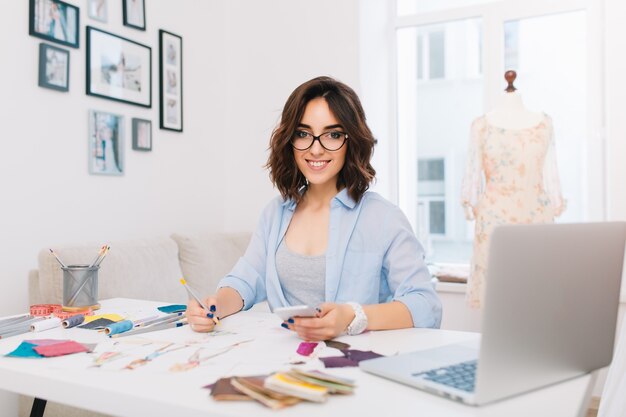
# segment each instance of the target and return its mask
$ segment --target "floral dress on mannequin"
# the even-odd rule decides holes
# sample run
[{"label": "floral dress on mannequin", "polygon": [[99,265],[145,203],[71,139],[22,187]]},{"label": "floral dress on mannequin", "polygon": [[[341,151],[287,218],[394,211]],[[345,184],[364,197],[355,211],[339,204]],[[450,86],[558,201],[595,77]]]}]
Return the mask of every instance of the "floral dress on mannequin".
[{"label": "floral dress on mannequin", "polygon": [[565,210],[566,203],[561,194],[555,154],[552,121],[548,115],[544,114],[541,121],[533,127],[521,129],[507,129],[490,125],[485,115],[475,119],[471,128],[471,139],[466,172],[462,186],[462,202],[467,220],[475,220],[475,231],[473,253],[468,284],[467,303],[472,308],[481,308],[483,300],[490,236],[496,226],[506,224],[550,223]]}]

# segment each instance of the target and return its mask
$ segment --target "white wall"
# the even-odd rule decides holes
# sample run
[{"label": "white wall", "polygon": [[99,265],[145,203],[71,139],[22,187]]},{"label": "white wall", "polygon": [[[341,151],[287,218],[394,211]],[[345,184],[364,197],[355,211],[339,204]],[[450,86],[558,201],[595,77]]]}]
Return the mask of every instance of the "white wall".
[{"label": "white wall", "polygon": [[605,33],[606,45],[605,49],[607,70],[605,80],[607,94],[606,101],[606,131],[608,147],[607,155],[608,175],[608,213],[610,218],[616,220],[626,220],[626,119],[623,115],[626,111],[626,88],[624,88],[624,74],[626,74],[626,57],[623,52],[626,48],[626,28],[623,23],[626,18],[626,3],[619,0],[606,0],[606,8],[605,12],[606,20]]},{"label": "white wall", "polygon": [[[20,313],[27,309],[27,272],[35,267],[38,250],[63,244],[94,243],[94,254],[101,243],[120,239],[159,236],[199,229],[248,230],[255,227],[260,210],[275,193],[262,166],[266,162],[268,139],[289,93],[299,84],[317,75],[332,75],[358,89],[358,0],[339,1],[274,0],[270,2],[253,1],[147,0],[146,32],[122,26],[121,1],[108,1],[109,21],[106,25],[87,18],[86,1],[67,0],[80,8],[80,49],[71,48],[70,93],[63,93],[38,87],[38,45],[42,40],[28,35],[28,1],[6,1],[0,16],[0,45],[2,50],[0,120],[2,125],[0,169],[0,315]],[[148,109],[85,95],[85,25],[92,25],[152,47],[153,107]],[[184,133],[169,132],[158,129],[158,32],[160,28],[183,36],[184,54]],[[122,177],[93,176],[87,173],[87,120],[88,108],[126,115],[126,174]],[[153,121],[153,152],[145,153],[131,151],[130,118],[145,118]],[[13,400],[0,393],[4,415],[14,415]]]},{"label": "white wall", "polygon": [[[623,86],[623,79],[626,72],[626,57],[623,52],[626,47],[626,27],[623,23],[626,18],[626,4],[619,0],[606,0],[605,17],[605,36],[606,42],[605,51],[606,72],[604,80],[607,94],[605,103],[606,119],[606,170],[605,175],[607,179],[607,213],[610,220],[626,221],[626,119],[623,115],[626,111],[626,90]],[[622,281],[621,301],[626,304],[626,265]]]},{"label": "white wall", "polygon": [[[121,25],[121,1],[109,1],[109,24],[89,20],[83,2],[74,1],[81,11],[80,49],[69,48],[71,59],[69,94],[37,87],[39,39],[28,35],[28,2],[8,2],[0,18],[4,55],[0,78],[5,80],[0,107],[3,127],[3,147],[0,157],[1,194],[0,245],[3,266],[0,270],[0,314],[18,313],[27,307],[26,280],[28,270],[35,267],[38,249],[68,243],[95,242],[94,253],[101,241],[161,235],[203,228],[238,230],[254,228],[260,210],[275,193],[264,169],[269,134],[279,118],[280,110],[289,93],[299,84],[320,73],[334,76],[358,88],[358,6],[356,1],[340,2],[274,1],[270,3],[252,1],[216,2],[152,0],[147,2],[147,32],[139,31]],[[85,95],[85,25],[92,25],[150,46],[153,50],[153,107],[148,109]],[[170,132],[158,129],[158,28],[182,35],[184,44],[184,133]],[[87,113],[89,108],[126,115],[126,174],[122,177],[93,176],[87,173]],[[130,118],[142,117],[153,121],[154,151],[145,153],[130,150]],[[7,65],[7,42],[11,41],[11,65]]]},{"label": "white wall", "polygon": [[[228,75],[224,79],[222,99],[228,115],[223,129],[227,150],[224,156],[224,171],[229,179],[220,211],[224,214],[223,225],[230,230],[255,228],[258,216],[272,194],[267,171],[263,169],[267,156],[268,139],[279,118],[285,101],[294,88],[303,82],[318,75],[330,75],[346,83],[359,92],[358,51],[358,2],[354,0],[336,2],[329,0],[311,2],[306,0],[261,2],[251,0],[230,2],[226,19],[223,41],[228,50],[226,57]],[[213,65],[223,64],[217,60]]]}]

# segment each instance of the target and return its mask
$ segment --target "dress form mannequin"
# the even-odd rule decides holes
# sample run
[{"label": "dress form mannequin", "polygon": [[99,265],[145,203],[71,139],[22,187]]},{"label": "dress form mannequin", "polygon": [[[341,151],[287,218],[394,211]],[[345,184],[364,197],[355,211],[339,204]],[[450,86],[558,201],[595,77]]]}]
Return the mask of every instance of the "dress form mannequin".
[{"label": "dress form mannequin", "polygon": [[524,129],[536,126],[542,121],[544,115],[542,113],[530,111],[525,107],[521,96],[513,85],[516,75],[515,71],[506,71],[505,78],[509,85],[503,94],[499,97],[495,108],[488,112],[485,116],[488,123],[493,126],[505,129]]},{"label": "dress form mannequin", "polygon": [[520,95],[516,93],[512,83],[516,76],[515,71],[507,71],[505,78],[510,83],[494,110],[474,120],[471,130],[466,173],[463,180],[461,198],[466,218],[475,221],[474,247],[468,284],[467,301],[470,308],[482,308],[491,232],[496,226],[506,224],[550,223],[565,209],[566,203],[561,194],[555,151],[552,122],[547,114],[533,112],[525,108]]}]

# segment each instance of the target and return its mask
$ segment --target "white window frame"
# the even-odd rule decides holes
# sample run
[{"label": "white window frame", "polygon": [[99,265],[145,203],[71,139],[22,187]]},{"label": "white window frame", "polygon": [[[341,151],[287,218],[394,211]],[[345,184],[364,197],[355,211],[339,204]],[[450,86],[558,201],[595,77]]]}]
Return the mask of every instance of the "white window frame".
[{"label": "white window frame", "polygon": [[417,210],[417,147],[415,143],[403,143],[398,134],[397,83],[397,60],[396,31],[401,28],[439,24],[451,21],[478,17],[482,19],[483,36],[482,73],[484,81],[483,102],[485,111],[493,107],[504,83],[502,69],[504,65],[504,23],[507,21],[582,10],[586,10],[588,39],[587,50],[587,131],[585,147],[585,175],[583,187],[583,221],[599,221],[607,219],[607,188],[604,92],[604,0],[555,0],[548,2],[544,0],[506,0],[408,16],[397,16],[395,0],[389,2],[390,31],[387,38],[392,44],[389,51],[391,93],[390,97],[391,111],[390,136],[396,140],[390,143],[390,174],[396,173],[395,187],[391,187],[391,196],[406,214],[414,229]]}]

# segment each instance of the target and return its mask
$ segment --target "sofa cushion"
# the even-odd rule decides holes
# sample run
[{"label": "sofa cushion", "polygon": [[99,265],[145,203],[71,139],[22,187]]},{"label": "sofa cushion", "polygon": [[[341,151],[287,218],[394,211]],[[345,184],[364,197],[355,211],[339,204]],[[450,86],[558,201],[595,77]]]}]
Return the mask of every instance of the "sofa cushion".
[{"label": "sofa cushion", "polygon": [[[182,275],[178,259],[178,246],[172,239],[165,237],[151,239],[131,240],[110,243],[111,250],[101,264],[98,276],[98,299],[120,297],[171,302],[184,302],[187,298],[184,288],[179,281]],[[62,269],[46,248],[39,253],[39,284],[42,301],[48,303],[62,303]],[[55,251],[66,265],[75,264],[90,264],[98,253],[99,244],[70,247],[54,247]]]},{"label": "sofa cushion", "polygon": [[178,243],[180,265],[185,278],[189,283],[202,297],[214,293],[220,279],[230,272],[239,258],[244,254],[251,237],[251,233],[222,233],[201,232],[194,234],[174,234],[170,237]]}]

